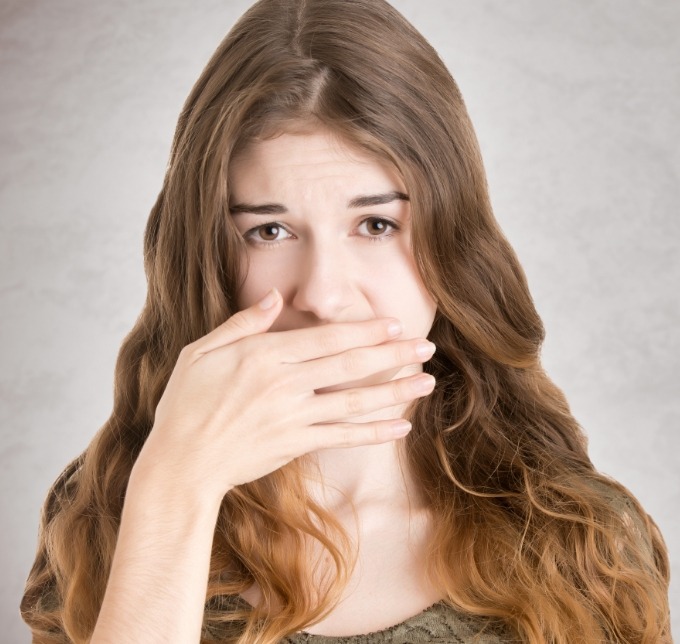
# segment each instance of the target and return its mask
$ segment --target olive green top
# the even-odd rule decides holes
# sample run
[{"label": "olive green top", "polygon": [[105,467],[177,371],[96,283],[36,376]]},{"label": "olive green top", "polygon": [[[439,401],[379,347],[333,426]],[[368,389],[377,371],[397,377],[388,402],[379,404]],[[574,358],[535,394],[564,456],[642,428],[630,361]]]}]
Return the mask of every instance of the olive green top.
[{"label": "olive green top", "polygon": [[[400,623],[384,629],[363,634],[340,636],[330,636],[313,634],[302,631],[288,636],[280,641],[286,644],[412,644],[428,643],[451,644],[505,644],[514,640],[499,627],[493,627],[488,620],[474,618],[457,611],[441,601]],[[224,609],[250,608],[249,604],[239,596],[226,597]]]},{"label": "olive green top", "polygon": [[[288,636],[280,641],[286,644],[426,644],[430,643],[449,644],[507,644],[518,641],[506,628],[486,618],[474,617],[463,613],[441,601],[400,623],[384,629],[363,634],[340,636],[329,636],[313,634],[301,631]],[[610,498],[614,506],[633,527],[640,541],[640,547],[648,552],[650,559],[653,557],[652,548],[642,519],[627,497],[611,491],[597,483]],[[228,611],[253,608],[241,596],[222,596],[222,609]],[[232,623],[232,629],[237,625]]]},{"label": "olive green top", "polygon": [[473,643],[480,644],[499,644],[503,642],[510,642],[509,638],[503,638],[499,631],[491,632],[484,622],[473,620],[441,602],[426,609],[420,613],[398,624],[385,629],[368,633],[348,636],[326,636],[307,633],[303,631],[287,637],[282,641],[291,644],[369,644],[386,643],[397,644],[433,643],[462,644]]}]

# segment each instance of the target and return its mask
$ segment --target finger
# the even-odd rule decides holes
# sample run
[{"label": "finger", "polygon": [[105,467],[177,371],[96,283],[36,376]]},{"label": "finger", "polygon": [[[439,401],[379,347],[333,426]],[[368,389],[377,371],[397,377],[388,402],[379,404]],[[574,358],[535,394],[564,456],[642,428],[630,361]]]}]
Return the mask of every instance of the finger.
[{"label": "finger", "polygon": [[393,419],[360,423],[350,423],[346,422],[338,423],[315,425],[306,429],[307,439],[312,446],[311,452],[321,449],[344,448],[373,444],[385,443],[405,436],[411,429],[411,423],[403,419]]},{"label": "finger", "polygon": [[278,332],[272,335],[282,336],[278,353],[282,363],[298,363],[340,353],[356,347],[380,344],[398,337],[402,331],[401,322],[393,318],[377,318],[369,320],[328,324],[317,327]]},{"label": "finger", "polygon": [[314,423],[325,422],[335,422],[399,404],[427,395],[434,389],[435,379],[431,374],[421,373],[416,375],[398,379],[376,385],[346,389],[335,392],[316,394],[309,398],[305,405],[304,414],[308,422]]},{"label": "finger", "polygon": [[422,339],[410,339],[381,344],[373,347],[361,347],[348,350],[341,353],[312,360],[295,366],[299,372],[299,381],[304,388],[320,389],[361,379],[376,373],[409,365],[422,363],[431,358],[436,348],[433,343]]},{"label": "finger", "polygon": [[231,344],[247,336],[265,332],[269,329],[281,311],[283,299],[277,289],[273,288],[258,302],[249,307],[234,314],[212,331],[193,343],[194,349],[198,355],[207,353],[223,346]]},{"label": "finger", "polygon": [[415,339],[390,342],[373,347],[361,347],[333,355],[290,366],[300,373],[296,376],[303,388],[320,389],[361,379],[371,375],[392,369],[399,369],[408,365],[420,364],[431,358],[436,348],[431,341],[416,338]]}]

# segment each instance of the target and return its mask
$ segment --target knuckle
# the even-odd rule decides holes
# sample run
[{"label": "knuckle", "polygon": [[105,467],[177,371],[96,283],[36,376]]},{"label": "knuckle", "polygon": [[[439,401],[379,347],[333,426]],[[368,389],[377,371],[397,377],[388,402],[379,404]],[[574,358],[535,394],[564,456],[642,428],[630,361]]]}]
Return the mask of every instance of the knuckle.
[{"label": "knuckle", "polygon": [[354,445],[355,441],[355,433],[350,425],[345,424],[341,426],[339,434],[340,440],[340,445],[344,447],[348,447]]},{"label": "knuckle", "polygon": [[332,446],[333,441],[330,427],[325,427],[322,425],[317,426],[313,426],[311,436],[310,434],[309,447],[304,451],[314,451],[327,448]]},{"label": "knuckle", "polygon": [[345,411],[347,415],[355,415],[363,412],[363,400],[362,396],[358,390],[351,390],[346,392],[344,402]]},{"label": "knuckle", "polygon": [[319,346],[324,355],[329,355],[335,354],[340,351],[341,339],[338,331],[327,330],[319,335],[318,342]]},{"label": "knuckle", "polygon": [[297,457],[305,451],[302,437],[298,431],[289,431],[287,432],[282,432],[279,437],[281,441],[281,459],[288,462]]},{"label": "knuckle", "polygon": [[200,346],[197,341],[196,342],[192,342],[184,346],[180,351],[178,357],[178,361],[181,361],[185,363],[192,363],[196,361],[201,355],[200,350]]},{"label": "knuckle", "polygon": [[384,438],[382,430],[380,425],[373,425],[370,429],[370,439],[372,443],[384,442]]},{"label": "knuckle", "polygon": [[[271,371],[272,363],[271,354],[265,351],[263,347],[259,346],[255,346],[251,347],[244,347],[242,353],[239,353],[239,365],[249,364],[251,370],[263,376],[267,375]],[[246,355],[248,359],[244,359]]]},{"label": "knuckle", "polygon": [[358,424],[344,423],[337,427],[335,439],[335,446],[340,447],[350,447],[358,445],[371,444],[377,443],[383,441],[379,426],[374,424]]},{"label": "knuckle", "polygon": [[232,327],[240,331],[250,331],[250,326],[249,321],[245,311],[239,311],[232,315],[229,319],[227,323]]},{"label": "knuckle", "polygon": [[233,343],[233,346],[238,348],[245,356],[252,356],[260,363],[264,361],[271,363],[274,358],[278,357],[279,353],[279,349],[271,336],[266,333],[258,333],[260,334],[248,335]]},{"label": "knuckle", "polygon": [[341,365],[344,372],[350,374],[360,374],[365,366],[365,356],[359,350],[351,350],[341,354]]},{"label": "knuckle", "polygon": [[395,382],[391,389],[391,396],[394,403],[399,403],[403,401],[412,397],[412,393],[409,389],[408,383],[402,382]]},{"label": "knuckle", "polygon": [[399,343],[395,351],[396,357],[400,364],[405,364],[412,363],[415,352],[414,348],[411,343]]},{"label": "knuckle", "polygon": [[263,338],[257,338],[254,336],[248,335],[231,344],[233,347],[247,355],[252,355],[259,358],[263,349]]}]

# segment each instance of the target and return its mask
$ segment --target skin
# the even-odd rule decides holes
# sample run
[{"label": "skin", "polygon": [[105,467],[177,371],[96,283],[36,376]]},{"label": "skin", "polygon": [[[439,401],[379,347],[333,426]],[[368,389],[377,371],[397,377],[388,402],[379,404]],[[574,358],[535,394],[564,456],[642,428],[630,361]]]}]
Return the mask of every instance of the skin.
[{"label": "skin", "polygon": [[[329,131],[319,129],[307,134],[288,133],[253,144],[231,163],[229,176],[231,217],[247,244],[243,259],[248,265],[247,277],[237,298],[240,309],[250,307],[274,285],[283,296],[283,307],[269,331],[282,331],[387,317],[399,319],[404,327],[400,340],[427,337],[437,308],[418,275],[410,247],[411,221],[409,201],[398,199],[379,205],[350,208],[347,203],[359,196],[408,192],[400,176],[392,169],[333,136]],[[322,479],[309,485],[309,492],[337,517],[358,545],[359,561],[341,603],[328,617],[307,630],[312,633],[342,635],[384,628],[417,613],[441,598],[423,577],[424,559],[430,522],[409,472],[403,465],[402,440],[317,451],[312,455]],[[317,394],[385,382],[423,371],[421,362],[375,373],[362,379],[316,389]],[[355,421],[407,417],[408,402],[351,418]],[[255,215],[249,208],[278,203],[280,212]],[[252,604],[260,603],[260,591],[255,584],[242,596]],[[376,220],[382,218],[395,223],[399,230]]]},{"label": "skin", "polygon": [[[416,348],[428,334],[436,308],[419,281],[409,251],[408,202],[399,201],[374,207],[348,210],[347,201],[358,195],[405,190],[397,176],[319,131],[305,136],[284,136],[250,147],[231,169],[232,204],[274,202],[286,205],[287,213],[276,217],[288,231],[272,235],[285,238],[279,246],[266,248],[247,245],[248,277],[239,298],[240,310],[206,335],[183,348],[155,411],[154,423],[130,475],[111,572],[91,643],[199,641],[214,531],[224,495],[237,486],[261,477],[304,455],[316,456],[323,483],[311,491],[360,543],[359,562],[342,603],[311,631],[335,634],[367,632],[399,622],[428,606],[438,597],[423,579],[423,556],[427,542],[427,519],[409,506],[412,482],[402,473],[398,456],[404,430],[394,431],[392,419],[402,418],[414,399],[430,394],[435,379],[419,372],[433,351],[418,357]],[[387,240],[368,241],[367,216],[389,217],[402,227],[393,237],[377,224],[370,227]],[[233,215],[243,235],[264,219],[248,223],[252,215]],[[251,586],[243,597],[255,605],[260,601],[259,588]],[[269,307],[257,303],[273,285],[277,287]],[[395,316],[403,323],[403,332],[388,332]],[[352,524],[351,503],[357,508],[358,523]],[[425,388],[413,386],[418,381],[427,380]]]},{"label": "skin", "polygon": [[[436,306],[419,277],[410,248],[410,203],[399,198],[381,205],[347,208],[354,197],[397,192],[406,194],[404,183],[394,170],[341,141],[324,129],[307,134],[286,133],[276,138],[253,144],[231,163],[229,179],[233,220],[247,243],[248,274],[238,297],[239,309],[248,308],[275,285],[284,298],[283,310],[269,331],[276,331],[393,316],[401,321],[404,329],[400,339],[426,337],[433,323]],[[317,390],[321,393],[346,387],[381,382],[423,370],[419,363],[397,370],[381,372],[363,380]],[[249,205],[261,206],[265,204],[280,204],[287,212],[268,214],[241,212]],[[395,222],[399,229],[380,222],[379,217]]]}]

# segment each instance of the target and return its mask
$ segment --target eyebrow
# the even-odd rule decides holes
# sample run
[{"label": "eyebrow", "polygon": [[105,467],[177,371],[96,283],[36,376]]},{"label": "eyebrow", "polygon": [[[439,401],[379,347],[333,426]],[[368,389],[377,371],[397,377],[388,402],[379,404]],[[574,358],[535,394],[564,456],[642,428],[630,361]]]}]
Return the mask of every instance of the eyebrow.
[{"label": "eyebrow", "polygon": [[[355,209],[386,204],[398,200],[409,201],[409,197],[404,193],[397,191],[392,191],[387,193],[372,195],[362,195],[354,197],[348,202],[347,207]],[[229,207],[229,210],[232,215],[237,214],[248,213],[258,215],[272,215],[285,214],[289,212],[283,204],[271,203],[259,205],[244,203],[240,203]]]}]

